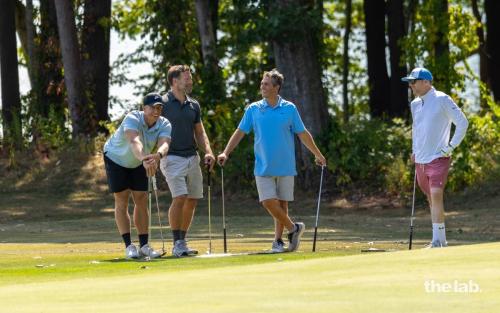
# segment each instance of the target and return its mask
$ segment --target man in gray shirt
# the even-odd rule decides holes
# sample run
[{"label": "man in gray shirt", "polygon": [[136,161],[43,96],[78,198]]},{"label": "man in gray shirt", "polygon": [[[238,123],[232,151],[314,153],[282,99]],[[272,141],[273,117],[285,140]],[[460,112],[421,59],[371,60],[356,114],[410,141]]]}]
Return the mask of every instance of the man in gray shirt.
[{"label": "man in gray shirt", "polygon": [[171,144],[166,158],[162,158],[160,165],[161,170],[166,180],[172,195],[172,201],[169,211],[169,222],[172,230],[174,245],[172,254],[178,257],[198,254],[196,250],[188,248],[185,238],[191,224],[198,199],[203,198],[203,179],[200,164],[200,158],[197,151],[197,145],[205,152],[204,159],[204,164],[213,167],[215,158],[210,147],[210,143],[201,120],[201,112],[199,103],[188,96],[192,90],[192,78],[189,66],[185,65],[175,65],[169,68],[167,76],[171,89],[163,97],[164,104],[162,113],[172,124]]}]

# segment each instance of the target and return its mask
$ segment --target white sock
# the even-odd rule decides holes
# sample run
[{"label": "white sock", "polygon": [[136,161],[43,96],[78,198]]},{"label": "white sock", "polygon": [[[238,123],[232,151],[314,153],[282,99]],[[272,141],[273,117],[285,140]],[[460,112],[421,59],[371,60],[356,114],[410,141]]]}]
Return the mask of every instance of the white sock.
[{"label": "white sock", "polygon": [[433,235],[432,242],[439,240],[442,245],[446,244],[446,239],[445,224],[443,223],[434,223],[432,224],[433,228]]}]

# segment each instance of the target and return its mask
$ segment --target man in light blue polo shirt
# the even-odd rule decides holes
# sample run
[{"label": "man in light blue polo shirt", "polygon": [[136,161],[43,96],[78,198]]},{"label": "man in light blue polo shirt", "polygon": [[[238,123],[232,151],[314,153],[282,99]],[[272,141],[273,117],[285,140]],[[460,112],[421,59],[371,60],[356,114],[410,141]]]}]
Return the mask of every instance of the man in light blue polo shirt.
[{"label": "man in light blue polo shirt", "polygon": [[251,104],[247,109],[238,127],[233,134],[223,152],[218,157],[219,164],[223,166],[229,155],[236,147],[244,136],[253,130],[255,135],[254,142],[255,164],[254,173],[260,201],[275,220],[275,239],[271,249],[276,252],[281,252],[285,250],[283,241],[281,238],[285,226],[289,232],[288,236],[289,244],[288,251],[296,251],[299,247],[300,239],[305,229],[304,223],[293,223],[288,214],[288,202],[293,200],[294,178],[297,174],[295,156],[294,135],[296,134],[304,145],[315,155],[317,165],[326,166],[326,160],[317,147],[311,135],[306,129],[294,104],[281,98],[279,94],[283,81],[283,75],[275,69],[264,73],[260,88],[263,99]]},{"label": "man in light blue polo shirt", "polygon": [[[142,257],[156,258],[161,255],[152,249],[148,243],[148,218],[147,201],[148,177],[153,176],[157,170],[160,159],[167,155],[171,135],[171,123],[165,118],[160,116],[163,103],[160,94],[150,93],[143,98],[143,111],[133,111],[128,113],[115,133],[108,139],[103,148],[105,165],[109,188],[114,195],[115,205],[115,221],[125,244],[125,255],[127,259]],[[131,195],[134,202],[134,221],[138,234],[140,246],[138,250],[131,240],[131,222],[128,210],[128,203]],[[156,146],[156,153],[151,153]]]}]

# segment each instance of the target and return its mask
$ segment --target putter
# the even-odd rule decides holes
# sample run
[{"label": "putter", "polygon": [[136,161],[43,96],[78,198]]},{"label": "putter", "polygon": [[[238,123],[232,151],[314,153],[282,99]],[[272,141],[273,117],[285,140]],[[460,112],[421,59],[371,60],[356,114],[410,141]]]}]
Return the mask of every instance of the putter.
[{"label": "putter", "polygon": [[416,181],[417,178],[416,173],[416,169],[415,167],[414,178],[413,187],[412,206],[410,222],[409,242],[409,250],[413,249],[412,248],[412,244],[414,225],[414,217],[415,201]]},{"label": "putter", "polygon": [[221,166],[221,186],[222,208],[222,212],[223,232],[223,239],[224,253],[227,253],[227,240],[226,231],[225,212],[225,205],[224,186],[224,173],[223,166]]},{"label": "putter", "polygon": [[[156,177],[154,176],[152,176],[151,181],[152,181],[152,185],[155,196],[157,211],[159,226],[160,231],[160,235],[162,242],[162,252],[161,256],[163,256],[166,254],[165,247],[165,241],[164,239],[162,226],[160,212],[158,197],[157,190]],[[151,208],[150,210],[150,215],[151,213]],[[150,204],[151,206],[151,202],[150,200]],[[151,216],[150,219],[151,221]]]},{"label": "putter", "polygon": [[317,207],[316,217],[314,234],[313,243],[312,252],[315,252],[316,248],[317,232],[319,216],[322,188],[323,179],[324,169],[325,166],[322,166],[321,169],[320,185],[319,190],[318,196]]},{"label": "putter", "polygon": [[210,254],[212,253],[212,243],[211,224],[211,181],[210,164],[207,164],[207,188],[208,208],[208,224],[209,240],[209,244],[207,253]]}]

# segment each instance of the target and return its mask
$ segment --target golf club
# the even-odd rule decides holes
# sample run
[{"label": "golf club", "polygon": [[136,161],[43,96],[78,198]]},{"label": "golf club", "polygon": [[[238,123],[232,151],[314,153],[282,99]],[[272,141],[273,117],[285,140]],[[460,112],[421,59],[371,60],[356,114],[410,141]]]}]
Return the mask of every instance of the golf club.
[{"label": "golf club", "polygon": [[[152,185],[155,196],[157,211],[159,227],[161,240],[162,240],[162,252],[161,256],[163,256],[166,254],[165,247],[165,241],[164,239],[162,226],[160,212],[158,197],[157,190],[156,177],[154,176],[152,176],[151,181],[152,181]],[[150,209],[150,213],[151,215],[151,211]],[[151,216],[150,219],[151,221]]]},{"label": "golf club", "polygon": [[221,166],[221,186],[222,208],[222,212],[223,232],[223,239],[224,253],[227,253],[227,240],[226,231],[225,212],[225,205],[224,186],[224,173],[223,166]]},{"label": "golf club", "polygon": [[414,217],[415,201],[416,181],[417,177],[416,173],[416,169],[415,167],[413,186],[412,206],[410,222],[409,242],[409,250],[413,249],[412,248],[412,244],[414,225]]},{"label": "golf club", "polygon": [[209,245],[207,253],[210,254],[212,253],[212,243],[211,224],[211,182],[210,163],[206,164],[207,168],[207,189],[208,209],[208,223],[209,241]]},{"label": "golf club", "polygon": [[148,209],[147,207],[148,213],[148,238],[151,238],[151,226],[152,224],[151,219],[151,215],[152,197],[152,181],[151,177],[148,177]]},{"label": "golf club", "polygon": [[325,165],[321,166],[321,171],[320,184],[318,196],[317,207],[316,217],[314,234],[313,243],[312,252],[315,252],[316,248],[317,232],[319,216],[320,205],[322,189],[323,176],[324,172],[324,166]]}]

